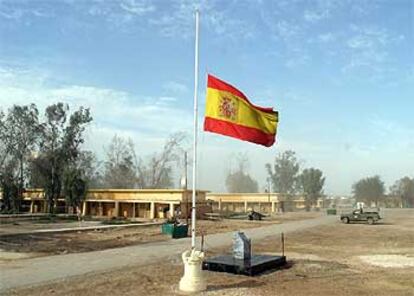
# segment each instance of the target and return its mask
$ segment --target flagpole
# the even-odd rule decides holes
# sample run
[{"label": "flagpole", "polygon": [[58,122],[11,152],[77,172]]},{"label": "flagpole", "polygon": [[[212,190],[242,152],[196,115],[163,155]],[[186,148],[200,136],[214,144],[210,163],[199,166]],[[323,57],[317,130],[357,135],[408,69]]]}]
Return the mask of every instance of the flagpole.
[{"label": "flagpole", "polygon": [[196,251],[195,242],[196,244],[196,235],[195,231],[196,227],[196,205],[197,173],[197,143],[198,121],[198,60],[199,26],[199,11],[195,10],[195,52],[194,85],[194,124],[193,147],[193,164],[192,187],[192,207],[191,244],[191,250],[185,251],[182,255],[184,266],[184,274],[179,283],[179,290],[186,292],[199,292],[207,290],[207,284],[203,274],[202,265],[204,257],[204,253],[201,251]]},{"label": "flagpole", "polygon": [[199,32],[199,12],[200,11],[196,10],[195,15],[195,45],[194,82],[194,119],[193,142],[193,163],[192,186],[192,207],[191,240],[191,247],[194,251],[196,240],[196,233],[195,229],[196,225],[196,189],[197,181],[196,183],[197,171],[197,143],[198,121],[198,54]]}]

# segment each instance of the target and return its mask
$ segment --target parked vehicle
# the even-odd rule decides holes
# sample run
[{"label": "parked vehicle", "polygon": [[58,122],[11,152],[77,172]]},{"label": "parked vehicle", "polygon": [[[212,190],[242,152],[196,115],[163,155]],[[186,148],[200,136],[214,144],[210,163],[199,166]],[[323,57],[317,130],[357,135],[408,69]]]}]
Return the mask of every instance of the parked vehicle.
[{"label": "parked vehicle", "polygon": [[371,225],[375,223],[379,220],[381,219],[381,218],[378,212],[370,211],[365,212],[363,209],[356,209],[358,210],[354,210],[352,213],[342,214],[340,218],[342,222],[347,224],[351,222],[366,222]]},{"label": "parked vehicle", "polygon": [[252,211],[251,210],[248,214],[248,220],[262,220],[266,215],[263,214],[258,212]]}]

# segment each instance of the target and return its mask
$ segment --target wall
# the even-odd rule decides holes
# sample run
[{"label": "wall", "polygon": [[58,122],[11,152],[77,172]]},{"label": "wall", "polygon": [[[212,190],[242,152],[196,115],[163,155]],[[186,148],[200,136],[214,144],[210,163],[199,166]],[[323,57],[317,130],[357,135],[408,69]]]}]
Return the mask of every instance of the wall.
[{"label": "wall", "polygon": [[[290,196],[277,193],[207,193],[207,200],[211,202],[214,211],[218,211],[243,212],[252,210],[264,213],[272,213],[272,203],[273,205],[273,212],[288,211],[302,210],[306,209],[306,204],[304,198],[300,196]],[[323,207],[323,200],[319,199],[315,208],[319,208]]]},{"label": "wall", "polygon": [[284,199],[281,194],[277,193],[208,193],[206,197],[209,200],[216,201],[216,202],[220,201],[225,202],[239,202],[243,201],[252,202],[268,202],[284,200]]}]

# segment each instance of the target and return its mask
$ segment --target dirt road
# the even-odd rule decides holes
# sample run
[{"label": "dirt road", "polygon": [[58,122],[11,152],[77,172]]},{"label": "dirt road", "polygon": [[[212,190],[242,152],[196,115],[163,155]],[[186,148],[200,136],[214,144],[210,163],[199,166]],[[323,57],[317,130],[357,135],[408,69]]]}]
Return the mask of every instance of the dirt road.
[{"label": "dirt road", "polygon": [[[190,246],[190,238],[177,240],[145,244],[121,248],[91,252],[27,259],[0,263],[0,292],[10,289],[30,285],[34,285],[42,283],[90,273],[101,272],[134,265],[143,265],[158,262],[163,259],[174,260],[179,260],[180,254]],[[286,233],[305,229],[322,225],[330,224],[338,219],[334,216],[325,216],[318,218],[299,221],[248,229],[244,231],[253,241],[277,235],[282,232]],[[206,249],[211,248],[220,248],[231,244],[232,237],[231,232],[208,235],[206,238]]]},{"label": "dirt road", "polygon": [[[15,258],[31,258],[35,257],[88,252],[124,247],[148,243],[152,243],[171,240],[170,236],[162,234],[160,225],[136,224],[109,225],[110,228],[102,229],[109,226],[99,225],[98,229],[85,230],[79,231],[77,227],[67,230],[60,228],[69,224],[64,220],[60,219],[51,223],[39,223],[39,221],[25,221],[16,223],[0,224],[0,261]],[[268,217],[261,221],[251,221],[243,219],[224,219],[212,221],[208,220],[197,220],[197,233],[207,235],[244,229],[261,227],[270,225],[277,224],[320,217],[325,214],[319,212],[290,212]],[[72,223],[72,227],[78,224]],[[157,221],[161,223],[165,221]]]}]

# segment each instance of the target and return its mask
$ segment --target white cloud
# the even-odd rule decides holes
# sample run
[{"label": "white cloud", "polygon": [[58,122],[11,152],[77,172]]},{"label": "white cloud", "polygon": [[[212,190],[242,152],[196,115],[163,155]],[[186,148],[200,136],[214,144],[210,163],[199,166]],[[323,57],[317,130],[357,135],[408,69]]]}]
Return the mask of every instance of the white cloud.
[{"label": "white cloud", "polygon": [[131,0],[125,0],[119,4],[122,9],[129,13],[131,13],[140,16],[146,14],[146,13],[155,11],[155,6],[148,1],[144,0],[145,1]]},{"label": "white cloud", "polygon": [[[15,104],[28,104],[32,102],[36,103],[41,113],[49,105],[58,101],[68,103],[72,110],[81,106],[90,108],[94,119],[92,129],[94,133],[89,142],[88,146],[94,146],[98,143],[97,147],[98,151],[103,143],[109,141],[108,134],[127,134],[134,138],[139,138],[141,146],[159,138],[166,138],[171,132],[190,130],[192,119],[191,113],[175,106],[176,98],[171,96],[149,97],[144,97],[126,92],[108,88],[101,88],[84,85],[68,85],[49,88],[47,75],[35,70],[17,70],[0,68],[0,106],[5,109]],[[174,118],[173,125],[170,118]]]},{"label": "white cloud", "polygon": [[298,90],[288,90],[283,94],[283,98],[286,100],[296,102],[302,104],[308,104],[312,103],[312,100],[308,94],[301,92],[296,91]]},{"label": "white cloud", "polygon": [[177,100],[177,98],[173,97],[160,97],[160,101],[165,102],[176,102]]},{"label": "white cloud", "polygon": [[200,9],[200,21],[202,26],[204,26],[219,37],[224,37],[236,40],[239,38],[249,38],[253,36],[254,32],[253,24],[249,24],[233,15],[232,10],[236,7],[234,3],[228,3],[228,6],[223,6],[221,2],[216,2],[204,0],[197,1],[185,0],[169,1],[170,7],[162,13],[155,15],[149,19],[149,24],[158,28],[163,35],[173,37],[188,38],[194,34],[194,14],[196,9]]},{"label": "white cloud", "polygon": [[56,15],[49,9],[41,7],[26,7],[27,2],[21,1],[0,1],[0,19],[3,18],[10,21],[19,21],[24,20],[31,17],[40,18],[50,18]]},{"label": "white cloud", "polygon": [[20,19],[23,15],[24,14],[22,10],[13,10],[9,11],[1,10],[0,12],[0,16],[1,16],[6,19],[11,19],[16,20]]},{"label": "white cloud", "polygon": [[169,92],[173,94],[185,94],[189,92],[189,90],[188,86],[182,83],[175,81],[169,81],[163,85],[163,89],[167,92]]},{"label": "white cloud", "polygon": [[364,27],[362,26],[351,25],[351,31],[353,34],[347,42],[348,47],[355,49],[372,48],[376,46],[382,47],[380,46],[386,46],[390,43],[396,40],[390,36],[390,34],[385,29]]},{"label": "white cloud", "polygon": [[[412,139],[414,139],[414,131],[413,129],[403,125],[401,123],[388,119],[376,117],[370,118],[369,122],[374,133],[376,141],[375,140],[376,149],[385,148],[391,150],[399,150],[399,149],[408,151],[408,149],[412,142]],[[409,152],[414,155],[414,150]]]},{"label": "white cloud", "polygon": [[406,76],[405,80],[408,82],[414,82],[414,65],[410,65],[412,66],[410,67],[409,68],[406,72]]},{"label": "white cloud", "polygon": [[276,31],[277,33],[282,39],[287,40],[293,37],[295,37],[299,35],[301,31],[302,30],[300,26],[291,21],[281,20],[276,23]]},{"label": "white cloud", "polygon": [[[193,121],[192,112],[175,106],[178,98],[171,96],[163,96],[145,97],[114,89],[83,85],[69,85],[53,87],[48,87],[48,75],[38,70],[28,69],[0,68],[0,105],[2,109],[6,109],[14,104],[24,104],[35,103],[42,114],[45,107],[58,101],[68,103],[72,111],[80,106],[90,108],[94,120],[85,132],[85,149],[94,151],[99,159],[103,160],[106,146],[115,134],[124,137],[129,137],[134,141],[138,156],[144,157],[160,150],[166,138],[171,134],[178,131],[183,131],[191,134]],[[223,138],[215,136],[213,141],[203,141],[210,136],[200,132],[200,150],[199,188],[220,191],[224,189],[225,168],[227,165],[225,151],[222,145],[216,146],[217,140],[223,142]],[[202,114],[199,114],[199,130],[202,126]],[[235,141],[224,139],[234,145]],[[221,173],[210,174],[213,171],[220,171]]]},{"label": "white cloud", "polygon": [[[392,47],[397,45],[405,40],[404,35],[395,35],[387,29],[371,26],[362,26],[351,24],[349,34],[345,42],[346,47],[345,50],[346,62],[342,68],[343,73],[354,73],[359,70],[359,74],[364,73],[369,75],[369,79],[373,82],[379,82],[383,83],[385,81],[389,82],[387,77],[391,77],[395,75],[395,70],[392,65],[393,61],[392,53]],[[362,69],[366,72],[361,72]]]},{"label": "white cloud", "polygon": [[308,54],[303,53],[302,54],[286,59],[286,61],[284,63],[286,67],[291,69],[301,67],[306,65],[310,60],[309,56],[306,55]]},{"label": "white cloud", "polygon": [[[398,45],[406,41],[406,37],[396,30],[392,30],[383,23],[372,20],[374,16],[367,18],[367,14],[373,14],[380,4],[374,1],[349,1],[326,0],[316,0],[314,1],[289,1],[281,3],[277,2],[264,2],[266,5],[257,5],[265,30],[269,31],[274,41],[273,45],[278,53],[277,58],[288,68],[299,68],[323,57],[323,65],[329,65],[330,72],[336,70],[342,74],[377,83],[392,79],[398,62],[393,52]],[[321,32],[321,21],[326,21],[327,27],[333,30]],[[352,25],[348,25],[350,20],[354,21]],[[364,10],[364,14],[357,12]],[[373,6],[374,8],[370,9],[371,2]]]},{"label": "white cloud", "polygon": [[374,0],[350,0],[349,3],[349,10],[354,14],[363,17],[365,17],[371,13],[373,13],[379,8],[382,1]]},{"label": "white cloud", "polygon": [[323,43],[326,43],[331,42],[335,40],[335,36],[332,32],[328,32],[328,33],[319,34],[318,36],[318,40]]},{"label": "white cloud", "polygon": [[329,18],[330,14],[328,10],[320,11],[316,11],[306,10],[304,13],[304,17],[305,21],[312,22],[310,23],[315,23],[325,19]]}]

